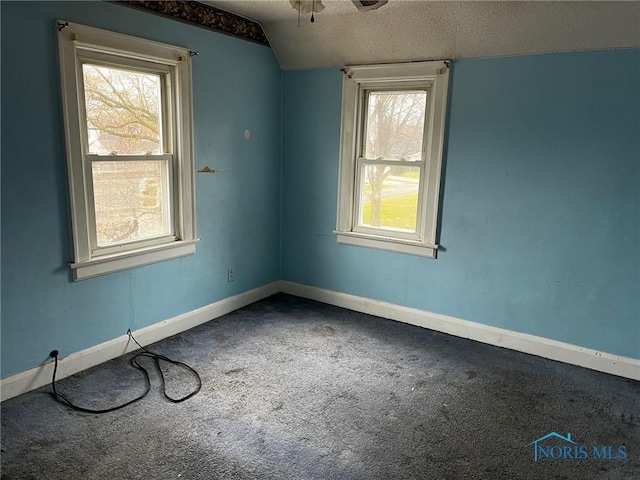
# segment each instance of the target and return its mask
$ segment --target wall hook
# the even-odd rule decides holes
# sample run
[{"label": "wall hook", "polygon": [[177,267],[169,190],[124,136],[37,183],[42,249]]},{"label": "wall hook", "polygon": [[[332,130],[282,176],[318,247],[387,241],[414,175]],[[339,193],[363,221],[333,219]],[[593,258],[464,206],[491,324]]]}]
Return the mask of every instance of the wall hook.
[{"label": "wall hook", "polygon": [[65,28],[69,27],[69,23],[67,22],[58,22],[58,31],[60,32]]}]

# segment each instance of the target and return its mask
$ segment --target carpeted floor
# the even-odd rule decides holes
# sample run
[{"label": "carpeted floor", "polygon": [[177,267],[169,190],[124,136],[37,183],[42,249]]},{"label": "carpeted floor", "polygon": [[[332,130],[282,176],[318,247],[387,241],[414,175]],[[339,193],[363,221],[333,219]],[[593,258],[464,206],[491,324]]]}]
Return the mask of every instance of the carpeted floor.
[{"label": "carpeted floor", "polygon": [[[151,350],[191,364],[203,376],[202,392],[184,403],[173,404],[162,398],[157,374],[151,377],[153,387],[148,397],[123,410],[98,416],[76,412],[54,401],[46,387],[2,403],[2,479],[263,479],[369,479],[640,479],[640,383],[281,294],[150,346]],[[136,395],[144,386],[140,374],[129,366],[127,355],[59,382],[59,390],[86,407],[103,408]],[[588,449],[589,458],[539,458],[534,462],[534,447],[526,445],[553,431]],[[187,391],[194,382],[181,372],[168,372],[169,391],[177,396]],[[602,453],[610,444],[615,455],[620,445],[627,454],[625,459],[593,458],[593,445]],[[556,437],[540,443],[553,454],[552,445],[575,446]]]}]

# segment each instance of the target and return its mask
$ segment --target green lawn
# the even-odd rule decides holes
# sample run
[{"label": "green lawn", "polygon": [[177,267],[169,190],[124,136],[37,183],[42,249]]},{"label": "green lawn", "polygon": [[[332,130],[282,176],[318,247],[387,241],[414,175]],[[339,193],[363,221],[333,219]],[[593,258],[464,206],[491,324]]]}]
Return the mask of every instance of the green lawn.
[{"label": "green lawn", "polygon": [[[417,193],[394,198],[386,199],[382,201],[380,216],[382,227],[415,230],[416,226],[416,218],[418,195]],[[371,224],[371,205],[369,201],[363,204],[363,224]]]}]

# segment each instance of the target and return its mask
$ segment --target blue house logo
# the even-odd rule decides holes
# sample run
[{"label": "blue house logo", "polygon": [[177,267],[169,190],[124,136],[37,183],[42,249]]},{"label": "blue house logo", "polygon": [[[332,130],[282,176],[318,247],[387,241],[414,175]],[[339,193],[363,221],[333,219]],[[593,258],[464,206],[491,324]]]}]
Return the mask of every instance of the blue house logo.
[{"label": "blue house logo", "polygon": [[612,445],[580,445],[571,438],[571,433],[569,432],[564,436],[556,432],[551,432],[543,436],[526,445],[534,447],[534,462],[543,459],[555,460],[562,459],[585,459],[590,458],[608,460],[623,460],[627,458],[628,454],[626,445],[619,445],[616,450]]},{"label": "blue house logo", "polygon": [[[538,443],[550,438],[556,437],[569,444],[578,445],[571,438],[571,434],[569,431],[565,437],[555,432],[551,432],[543,436],[526,445],[527,446],[534,445],[534,461],[537,462],[538,458],[539,451],[547,458],[552,457],[550,449],[553,448],[559,448],[562,453],[565,450],[559,447],[560,446],[555,445],[548,450],[544,450],[546,448]],[[569,450],[572,448],[569,446]]]}]

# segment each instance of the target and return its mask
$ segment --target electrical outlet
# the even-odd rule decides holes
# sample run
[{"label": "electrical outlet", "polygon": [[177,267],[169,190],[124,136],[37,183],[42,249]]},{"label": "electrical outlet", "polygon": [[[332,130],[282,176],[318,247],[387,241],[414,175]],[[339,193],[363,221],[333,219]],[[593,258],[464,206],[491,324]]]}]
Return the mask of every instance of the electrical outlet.
[{"label": "electrical outlet", "polygon": [[235,278],[234,272],[232,268],[228,268],[228,282],[232,282],[236,279]]}]

